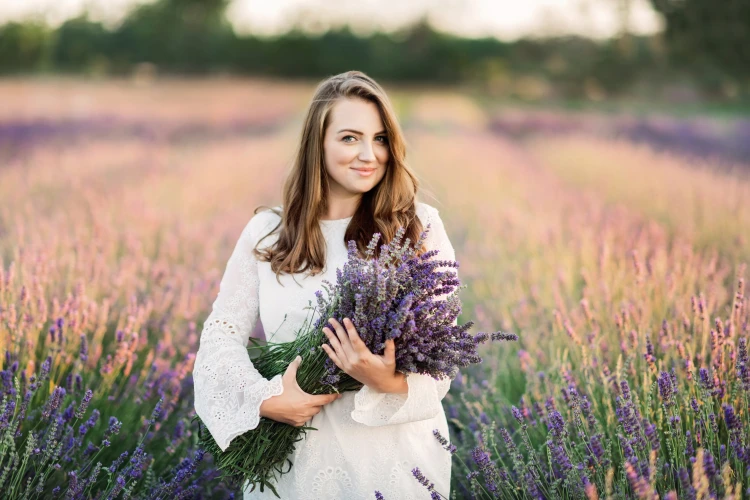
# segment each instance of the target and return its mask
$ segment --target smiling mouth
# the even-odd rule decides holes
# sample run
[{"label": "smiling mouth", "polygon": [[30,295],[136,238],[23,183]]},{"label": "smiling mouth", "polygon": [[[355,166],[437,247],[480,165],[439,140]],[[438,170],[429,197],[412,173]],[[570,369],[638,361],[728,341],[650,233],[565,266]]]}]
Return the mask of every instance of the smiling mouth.
[{"label": "smiling mouth", "polygon": [[355,168],[353,169],[362,172],[371,172],[377,169],[373,168]]}]

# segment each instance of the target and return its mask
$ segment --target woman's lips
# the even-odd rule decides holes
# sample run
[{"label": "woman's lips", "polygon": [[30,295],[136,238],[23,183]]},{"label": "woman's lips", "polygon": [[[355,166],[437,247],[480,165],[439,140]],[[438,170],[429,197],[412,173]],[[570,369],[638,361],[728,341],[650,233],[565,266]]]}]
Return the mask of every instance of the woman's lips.
[{"label": "woman's lips", "polygon": [[375,171],[377,169],[354,169],[360,176],[365,177],[372,175]]}]

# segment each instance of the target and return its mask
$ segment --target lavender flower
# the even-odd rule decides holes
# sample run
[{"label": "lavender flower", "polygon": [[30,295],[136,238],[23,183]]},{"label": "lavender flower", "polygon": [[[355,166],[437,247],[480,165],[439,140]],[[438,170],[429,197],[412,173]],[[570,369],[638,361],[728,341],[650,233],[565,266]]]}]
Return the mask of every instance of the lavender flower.
[{"label": "lavender flower", "polygon": [[659,392],[665,406],[665,407],[669,407],[675,405],[674,396],[674,390],[671,376],[667,372],[661,371],[658,381]]},{"label": "lavender flower", "polygon": [[524,421],[523,416],[521,412],[516,406],[512,406],[512,412],[513,416],[519,424],[524,424]]},{"label": "lavender flower", "polygon": [[82,334],[80,337],[80,345],[79,356],[81,360],[85,362],[88,358],[88,344],[87,340],[86,335]]},{"label": "lavender flower", "polygon": [[687,468],[681,467],[678,472],[678,476],[680,485],[682,492],[682,497],[688,500],[696,500],[696,492],[692,485]]},{"label": "lavender flower", "polygon": [[[49,398],[45,407],[42,413],[43,418],[48,419],[60,406],[63,398],[66,393],[65,389],[61,387],[57,387],[52,393]],[[42,369],[44,370],[44,366]]]},{"label": "lavender flower", "polygon": [[488,452],[479,447],[474,447],[471,452],[472,458],[477,466],[478,466],[485,480],[485,485],[490,492],[497,492],[497,481],[499,478],[499,473]]},{"label": "lavender flower", "polygon": [[155,407],[152,413],[150,418],[149,423],[152,424],[156,423],[158,419],[161,414],[163,401],[163,398],[160,398]]},{"label": "lavender flower", "polygon": [[451,454],[455,454],[456,450],[457,450],[456,446],[452,444],[444,437],[442,435],[438,429],[434,429],[433,434],[443,447],[445,449],[451,453]]},{"label": "lavender flower", "polygon": [[708,370],[705,368],[701,368],[699,371],[700,383],[702,388],[712,393],[715,388],[713,380],[710,375]]},{"label": "lavender flower", "polygon": [[651,445],[651,450],[659,450],[660,446],[660,443],[656,424],[647,424],[645,427],[645,433],[647,438]]},{"label": "lavender flower", "polygon": [[418,467],[412,470],[413,475],[417,480],[421,484],[426,487],[428,491],[430,491],[431,495],[431,499],[435,500],[439,500],[441,498],[439,494],[435,491],[434,487],[434,483],[430,482],[422,473]]},{"label": "lavender flower", "polygon": [[703,458],[703,467],[705,472],[709,479],[713,479],[717,474],[717,470],[715,464],[714,459],[711,453],[707,451],[704,451]]},{"label": "lavender flower", "polygon": [[81,418],[83,417],[88,406],[93,396],[93,391],[89,389],[86,392],[82,401],[75,414],[76,418]]},{"label": "lavender flower", "polygon": [[750,358],[748,354],[747,338],[743,337],[739,339],[738,347],[737,370],[738,377],[744,390],[750,392]]}]

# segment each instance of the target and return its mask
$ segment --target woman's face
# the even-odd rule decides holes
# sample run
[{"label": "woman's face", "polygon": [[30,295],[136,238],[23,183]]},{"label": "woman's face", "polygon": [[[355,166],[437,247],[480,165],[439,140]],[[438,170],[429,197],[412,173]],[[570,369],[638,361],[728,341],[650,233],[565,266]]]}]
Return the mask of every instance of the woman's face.
[{"label": "woman's face", "polygon": [[387,134],[376,104],[359,98],[343,98],[336,102],[331,110],[329,125],[326,130],[323,144],[325,167],[329,177],[330,196],[341,198],[358,197],[375,187],[384,176],[390,153]]}]

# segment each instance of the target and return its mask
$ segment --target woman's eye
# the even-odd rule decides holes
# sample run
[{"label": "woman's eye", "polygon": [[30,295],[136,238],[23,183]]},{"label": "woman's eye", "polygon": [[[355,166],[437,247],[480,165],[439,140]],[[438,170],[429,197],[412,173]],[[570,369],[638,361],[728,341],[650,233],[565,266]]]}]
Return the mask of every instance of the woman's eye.
[{"label": "woman's eye", "polygon": [[[347,141],[348,138],[356,139],[356,137],[349,135],[342,137],[342,141],[346,142],[350,142],[352,141]],[[382,144],[383,143],[387,143],[387,136],[379,136],[375,139],[381,139]]]}]

